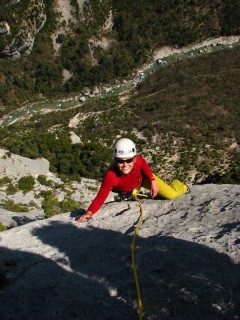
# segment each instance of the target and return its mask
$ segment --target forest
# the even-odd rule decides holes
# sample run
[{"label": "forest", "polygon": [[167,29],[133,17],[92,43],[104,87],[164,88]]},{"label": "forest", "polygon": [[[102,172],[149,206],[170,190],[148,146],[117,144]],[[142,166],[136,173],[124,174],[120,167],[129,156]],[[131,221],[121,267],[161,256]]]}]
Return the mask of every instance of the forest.
[{"label": "forest", "polygon": [[[28,120],[5,127],[0,127],[1,146],[14,153],[31,158],[37,158],[44,157],[50,161],[50,170],[66,178],[76,180],[82,177],[101,179],[112,158],[112,146],[117,136],[126,136],[132,138],[138,146],[138,152],[143,154],[148,160],[154,172],[169,180],[177,176],[186,181],[196,183],[210,182],[223,183],[239,183],[239,169],[240,159],[237,147],[240,138],[239,117],[239,76],[240,47],[226,49],[209,54],[204,54],[197,57],[180,60],[159,69],[136,87],[127,102],[121,103],[118,96],[103,99],[99,98],[83,107],[56,111],[41,115],[37,114]],[[70,120],[78,115],[81,122],[73,128],[69,127]],[[80,138],[81,143],[73,144],[70,138],[71,130]]]},{"label": "forest", "polygon": [[[52,112],[45,115],[36,114],[28,121],[6,127],[0,127],[1,146],[16,154],[31,158],[44,157],[50,161],[51,171],[58,173],[63,178],[76,180],[82,177],[100,179],[112,159],[112,146],[117,136],[128,136],[137,143],[139,152],[143,152],[155,172],[164,178],[169,179],[176,177],[195,183],[209,182],[239,183],[239,152],[235,146],[239,145],[239,71],[240,51],[237,47],[189,59],[177,61],[160,69],[140,84],[131,94],[130,99],[123,104],[118,96],[104,99],[98,98],[83,108]],[[166,45],[178,48],[210,38],[240,34],[240,2],[236,0],[217,1],[173,0],[152,1],[134,0],[91,0],[85,2],[81,12],[78,1],[72,0],[72,22],[61,21],[52,1],[42,0],[42,5],[46,14],[46,22],[37,35],[30,55],[13,60],[7,59],[0,59],[0,117],[22,106],[37,101],[52,100],[77,94],[84,88],[128,78],[133,70],[151,59],[154,50]],[[0,1],[0,21],[9,21],[11,29],[11,33],[3,37],[0,50],[9,42],[16,38],[17,26],[25,19],[24,13],[29,4],[29,0],[16,2]],[[79,144],[71,144],[69,122],[77,113],[81,119],[81,124],[72,129],[81,140]],[[108,39],[109,47],[92,46],[93,39]],[[62,30],[55,41],[59,46],[59,53],[55,55],[52,34],[58,30]],[[35,18],[40,7],[34,7],[27,19]],[[105,23],[112,13],[112,25],[105,30]],[[63,80],[63,70],[68,71],[71,76],[67,81]]]},{"label": "forest", "polygon": [[[227,0],[223,2],[216,0],[210,2],[189,0],[185,1],[167,0],[158,1],[128,0],[103,1],[95,0],[89,0],[85,5],[81,14],[77,1],[71,1],[77,23],[70,22],[71,27],[58,35],[56,41],[60,47],[59,54],[55,54],[51,35],[59,29],[64,30],[64,22],[60,26],[58,13],[54,10],[54,1],[44,0],[45,10],[47,19],[45,24],[36,37],[30,56],[23,56],[18,60],[0,59],[0,117],[24,104],[49,98],[53,99],[78,93],[84,87],[93,87],[99,84],[108,83],[125,78],[130,75],[133,69],[148,61],[155,49],[165,45],[179,47],[200,41],[206,38],[240,34],[240,3],[236,0]],[[11,34],[1,38],[1,48],[16,35],[19,24],[24,17],[23,13],[30,1],[25,0],[17,3],[11,3],[7,5],[4,1],[0,1],[0,21],[6,20],[11,22]],[[111,45],[105,49],[99,46],[90,49],[92,39],[99,39],[103,37],[107,38]],[[112,12],[112,28],[104,31],[103,26],[110,12]],[[70,79],[64,81],[63,70],[67,70],[71,75]],[[81,19],[83,14],[86,19]]]}]

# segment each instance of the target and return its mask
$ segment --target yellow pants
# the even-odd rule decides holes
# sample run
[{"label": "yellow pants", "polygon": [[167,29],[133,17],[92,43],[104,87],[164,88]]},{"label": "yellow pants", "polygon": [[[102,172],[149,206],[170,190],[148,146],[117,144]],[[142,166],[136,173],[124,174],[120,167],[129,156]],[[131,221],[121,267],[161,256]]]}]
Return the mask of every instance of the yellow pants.
[{"label": "yellow pants", "polygon": [[[165,183],[165,182],[155,175],[154,176],[155,180],[159,188],[158,195],[166,199],[170,200],[176,198],[181,195],[188,192],[188,187],[184,184],[178,180],[174,179],[170,184]],[[142,183],[142,187],[146,188],[150,190],[151,189],[151,185],[149,180],[146,178],[145,177]]]}]

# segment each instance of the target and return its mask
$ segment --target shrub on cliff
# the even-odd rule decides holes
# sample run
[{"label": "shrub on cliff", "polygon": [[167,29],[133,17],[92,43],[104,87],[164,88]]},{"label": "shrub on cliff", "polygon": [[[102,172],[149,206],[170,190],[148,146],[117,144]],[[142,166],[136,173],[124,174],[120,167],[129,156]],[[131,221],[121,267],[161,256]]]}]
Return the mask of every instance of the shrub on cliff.
[{"label": "shrub on cliff", "polygon": [[35,183],[35,179],[31,176],[25,176],[21,178],[20,178],[18,182],[18,188],[23,191],[24,194],[29,192],[34,189],[33,188]]}]

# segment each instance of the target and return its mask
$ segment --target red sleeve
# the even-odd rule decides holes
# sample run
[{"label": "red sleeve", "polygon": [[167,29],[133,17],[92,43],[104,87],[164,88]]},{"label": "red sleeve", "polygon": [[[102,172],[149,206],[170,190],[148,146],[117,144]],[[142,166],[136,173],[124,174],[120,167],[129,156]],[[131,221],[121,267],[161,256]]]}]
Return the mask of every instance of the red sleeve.
[{"label": "red sleeve", "polygon": [[107,171],[103,179],[102,184],[99,191],[97,195],[90,205],[88,209],[90,211],[94,214],[95,213],[100,209],[110,192],[115,185],[116,183],[116,178],[115,173],[111,171]]},{"label": "red sleeve", "polygon": [[138,155],[138,157],[140,164],[141,171],[149,180],[150,181],[154,181],[155,179],[152,172],[150,167],[144,158],[140,155]]}]

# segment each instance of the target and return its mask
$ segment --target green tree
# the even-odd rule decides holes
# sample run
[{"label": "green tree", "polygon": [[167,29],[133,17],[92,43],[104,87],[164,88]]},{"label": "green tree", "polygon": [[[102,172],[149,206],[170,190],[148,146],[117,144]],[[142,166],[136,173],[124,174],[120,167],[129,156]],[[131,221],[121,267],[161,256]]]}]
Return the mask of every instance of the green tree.
[{"label": "green tree", "polygon": [[35,184],[35,179],[31,176],[25,176],[21,178],[18,181],[18,188],[24,192],[25,193],[27,193],[34,189],[33,188]]},{"label": "green tree", "polygon": [[40,184],[45,186],[49,186],[49,187],[53,186],[53,182],[48,180],[47,180],[46,176],[42,175],[39,175],[37,179]]},{"label": "green tree", "polygon": [[45,192],[43,195],[44,199],[42,202],[42,207],[44,211],[46,219],[47,218],[48,218],[55,215],[60,213],[61,211],[61,209],[57,199],[53,193],[51,192]]},{"label": "green tree", "polygon": [[61,203],[61,211],[64,212],[69,212],[73,210],[77,210],[75,209],[79,208],[79,205],[75,200],[71,199],[64,199]]},{"label": "green tree", "polygon": [[12,183],[8,183],[10,184],[8,185],[6,191],[7,195],[11,195],[15,194],[18,190]]}]

